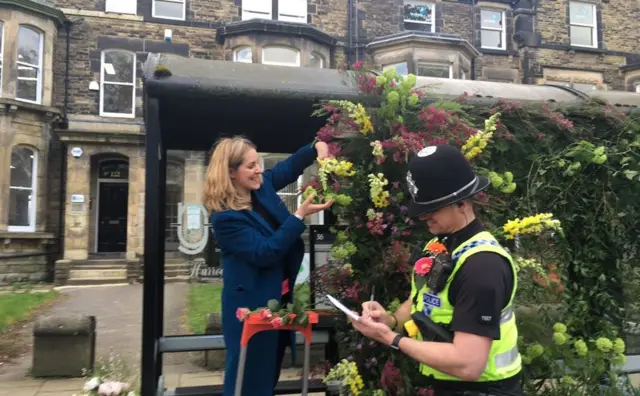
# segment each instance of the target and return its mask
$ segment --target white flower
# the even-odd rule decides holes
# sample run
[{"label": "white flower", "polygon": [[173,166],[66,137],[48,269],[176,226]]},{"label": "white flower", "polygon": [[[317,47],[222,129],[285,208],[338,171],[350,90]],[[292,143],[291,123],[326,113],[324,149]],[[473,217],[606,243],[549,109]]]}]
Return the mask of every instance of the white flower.
[{"label": "white flower", "polygon": [[98,389],[98,394],[107,396],[120,395],[124,392],[129,391],[129,385],[125,383],[120,382],[110,381],[111,382],[106,382],[100,385]]},{"label": "white flower", "polygon": [[90,391],[94,390],[99,387],[100,383],[101,383],[100,379],[97,377],[93,377],[93,378],[86,382],[83,389],[85,391]]}]

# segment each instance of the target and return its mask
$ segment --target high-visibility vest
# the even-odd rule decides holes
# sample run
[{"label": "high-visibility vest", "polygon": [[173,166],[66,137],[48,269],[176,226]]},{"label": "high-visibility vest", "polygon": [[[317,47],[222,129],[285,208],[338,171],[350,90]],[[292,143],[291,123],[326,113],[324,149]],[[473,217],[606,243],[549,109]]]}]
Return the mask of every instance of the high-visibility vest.
[{"label": "high-visibility vest", "polygon": [[[513,302],[517,287],[517,271],[510,255],[489,232],[484,231],[475,235],[463,243],[450,254],[455,267],[449,277],[443,290],[437,294],[431,294],[426,283],[420,290],[416,290],[415,270],[412,275],[411,292],[411,313],[421,311],[434,322],[447,327],[452,321],[454,309],[448,298],[451,281],[470,255],[481,252],[494,252],[506,258],[510,264],[514,275],[514,287],[507,306],[502,310],[500,320],[500,340],[493,340],[485,370],[475,382],[484,382],[504,380],[512,377],[520,372],[522,368],[521,357],[517,347],[518,337]],[[458,378],[439,371],[424,364],[420,364],[420,372],[426,376],[432,376],[435,380],[452,381],[463,381]],[[419,332],[413,338],[423,340]]]}]

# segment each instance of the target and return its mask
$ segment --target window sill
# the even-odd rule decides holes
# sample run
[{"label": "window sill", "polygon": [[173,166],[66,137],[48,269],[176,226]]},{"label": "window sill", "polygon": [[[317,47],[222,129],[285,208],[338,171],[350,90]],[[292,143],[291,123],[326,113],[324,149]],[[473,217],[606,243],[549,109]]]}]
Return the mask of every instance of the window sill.
[{"label": "window sill", "polygon": [[55,235],[52,233],[32,231],[0,231],[0,239],[40,239],[44,240],[55,239]]},{"label": "window sill", "polygon": [[478,49],[482,54],[489,55],[501,55],[505,56],[510,55],[514,55],[515,53],[506,49],[486,48],[482,48],[482,47]]}]

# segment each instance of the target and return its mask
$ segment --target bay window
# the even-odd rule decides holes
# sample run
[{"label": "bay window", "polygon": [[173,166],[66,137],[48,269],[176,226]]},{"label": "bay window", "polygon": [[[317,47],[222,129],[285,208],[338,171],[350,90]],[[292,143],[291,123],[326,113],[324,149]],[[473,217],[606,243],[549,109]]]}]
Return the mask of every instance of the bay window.
[{"label": "bay window", "polygon": [[8,231],[17,232],[35,232],[36,214],[37,159],[37,152],[28,147],[22,146],[17,146],[12,149],[11,160],[10,177]]},{"label": "bay window", "polygon": [[262,64],[273,65],[285,66],[300,67],[300,54],[297,50],[286,47],[280,47],[275,46],[264,48],[262,54]]},{"label": "bay window", "polygon": [[42,82],[43,37],[42,33],[28,26],[21,25],[18,30],[18,49],[17,70],[16,99],[39,104],[41,102]]}]

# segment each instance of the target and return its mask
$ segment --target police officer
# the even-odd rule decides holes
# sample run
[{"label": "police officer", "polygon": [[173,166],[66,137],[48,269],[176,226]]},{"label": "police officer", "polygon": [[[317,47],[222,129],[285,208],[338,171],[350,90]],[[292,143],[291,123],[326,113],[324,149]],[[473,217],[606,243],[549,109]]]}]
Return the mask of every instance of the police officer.
[{"label": "police officer", "polygon": [[407,182],[412,198],[408,214],[423,221],[435,238],[419,248],[417,254],[412,256],[412,288],[410,296],[395,312],[389,313],[377,302],[365,302],[359,322],[353,321],[354,328],[366,336],[400,351],[418,361],[420,373],[428,377],[437,396],[482,396],[523,395],[521,380],[521,358],[517,346],[518,335],[513,305],[517,284],[516,270],[512,258],[475,217],[470,198],[488,187],[489,181],[484,177],[475,174],[460,150],[448,145],[436,145],[422,149],[408,165]]}]

